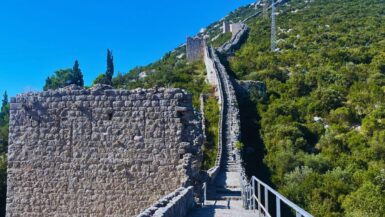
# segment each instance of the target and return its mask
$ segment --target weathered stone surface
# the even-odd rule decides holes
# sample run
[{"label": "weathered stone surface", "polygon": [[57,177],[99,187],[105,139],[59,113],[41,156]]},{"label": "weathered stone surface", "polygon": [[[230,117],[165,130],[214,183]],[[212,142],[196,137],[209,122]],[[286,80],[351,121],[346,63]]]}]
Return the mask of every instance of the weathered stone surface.
[{"label": "weathered stone surface", "polygon": [[186,57],[189,62],[193,62],[195,61],[202,60],[203,58],[204,47],[205,45],[206,44],[204,39],[199,37],[189,37],[187,38],[186,47]]},{"label": "weathered stone surface", "polygon": [[193,187],[191,186],[187,188],[180,188],[159,200],[154,204],[136,217],[181,217],[186,216],[189,211],[193,208],[195,204],[194,197]]},{"label": "weathered stone surface", "polygon": [[158,89],[115,90],[108,86],[99,85],[88,90],[73,86],[53,91],[20,95],[11,100],[10,140],[8,166],[7,216],[134,216],[159,199],[182,186],[190,186],[194,184],[194,177],[198,174],[201,160],[200,146],[202,141],[201,123],[199,117],[193,110],[190,95],[179,89]]},{"label": "weathered stone surface", "polygon": [[236,23],[238,24],[233,24],[234,26],[232,32],[232,38],[227,42],[217,49],[220,53],[227,54],[231,54],[233,51],[238,49],[245,39],[247,35],[248,31],[248,27],[243,23]]}]

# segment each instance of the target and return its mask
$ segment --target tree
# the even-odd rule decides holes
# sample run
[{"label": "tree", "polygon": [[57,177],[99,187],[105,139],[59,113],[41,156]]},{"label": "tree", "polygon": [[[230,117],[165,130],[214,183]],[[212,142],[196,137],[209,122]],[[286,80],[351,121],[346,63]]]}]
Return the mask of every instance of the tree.
[{"label": "tree", "polygon": [[105,74],[103,73],[101,74],[95,78],[94,82],[93,80],[93,85],[98,84],[107,84],[105,83],[107,79]]},{"label": "tree", "polygon": [[8,95],[6,90],[3,95],[2,105],[1,110],[1,112],[4,112],[5,108],[8,104],[9,103],[8,100]]},{"label": "tree", "polygon": [[71,84],[75,84],[79,86],[82,86],[83,88],[84,84],[83,75],[80,68],[79,67],[78,59],[77,61],[76,59],[72,70],[71,80]]},{"label": "tree", "polygon": [[111,85],[112,85],[112,78],[114,73],[114,69],[113,58],[112,51],[108,49],[107,50],[107,69],[105,74],[106,76],[106,84]]},{"label": "tree", "polygon": [[53,76],[47,78],[46,81],[44,88],[45,91],[51,89],[56,89],[64,87],[73,83],[71,78],[72,76],[72,69],[62,69],[55,71]]},{"label": "tree", "polygon": [[94,80],[93,84],[100,84],[113,85],[112,78],[113,78],[114,70],[113,58],[112,51],[109,49],[107,49],[107,68],[105,73],[100,75]]}]

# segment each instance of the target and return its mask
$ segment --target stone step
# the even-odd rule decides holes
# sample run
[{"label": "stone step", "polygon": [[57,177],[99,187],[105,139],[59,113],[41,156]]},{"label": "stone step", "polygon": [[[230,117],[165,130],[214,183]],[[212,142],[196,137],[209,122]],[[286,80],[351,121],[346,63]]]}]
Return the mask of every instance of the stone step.
[{"label": "stone step", "polygon": [[216,194],[218,195],[207,195],[208,200],[227,200],[225,201],[230,200],[242,200],[241,196],[232,196],[224,195],[220,195]]},{"label": "stone step", "polygon": [[236,186],[224,185],[213,185],[213,187],[218,188],[234,189],[236,189],[240,188],[240,186]]},{"label": "stone step", "polygon": [[214,191],[217,191],[215,192],[221,194],[236,195],[240,195],[241,193],[241,189],[239,188],[234,188],[230,189],[226,188],[218,188]]}]

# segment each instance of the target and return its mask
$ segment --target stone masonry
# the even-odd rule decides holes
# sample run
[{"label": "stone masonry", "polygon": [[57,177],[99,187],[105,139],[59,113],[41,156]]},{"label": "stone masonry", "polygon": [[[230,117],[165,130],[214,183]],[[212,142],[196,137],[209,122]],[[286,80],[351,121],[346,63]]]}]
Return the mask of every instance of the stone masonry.
[{"label": "stone masonry", "polygon": [[181,89],[137,89],[132,91],[112,89],[108,86],[99,85],[91,89],[84,89],[74,86],[52,91],[19,95],[11,100],[10,140],[8,166],[7,217],[23,216],[135,216],[160,198],[179,188],[194,185],[194,180],[200,168],[202,135],[199,117],[192,108],[191,96]]},{"label": "stone masonry", "polygon": [[186,57],[189,62],[194,62],[199,60],[203,60],[204,56],[203,57],[204,53],[205,41],[203,38],[197,37],[189,37],[187,38],[186,47]]}]

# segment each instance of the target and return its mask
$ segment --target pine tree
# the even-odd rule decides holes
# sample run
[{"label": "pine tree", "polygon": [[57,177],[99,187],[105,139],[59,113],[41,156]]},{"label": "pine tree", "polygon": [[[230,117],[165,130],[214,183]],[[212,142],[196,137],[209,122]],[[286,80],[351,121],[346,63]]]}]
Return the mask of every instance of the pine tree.
[{"label": "pine tree", "polygon": [[112,85],[112,78],[114,73],[114,69],[113,58],[112,51],[108,49],[107,50],[107,69],[105,74],[106,76],[106,81],[105,83],[109,85]]},{"label": "pine tree", "polygon": [[79,86],[82,86],[83,88],[84,84],[83,75],[80,68],[79,69],[79,65],[78,60],[75,60],[74,67],[73,65],[71,80],[71,84],[75,84]]}]

